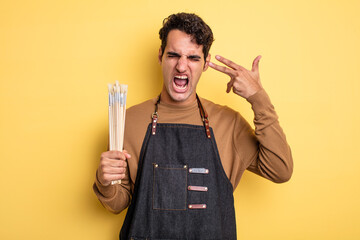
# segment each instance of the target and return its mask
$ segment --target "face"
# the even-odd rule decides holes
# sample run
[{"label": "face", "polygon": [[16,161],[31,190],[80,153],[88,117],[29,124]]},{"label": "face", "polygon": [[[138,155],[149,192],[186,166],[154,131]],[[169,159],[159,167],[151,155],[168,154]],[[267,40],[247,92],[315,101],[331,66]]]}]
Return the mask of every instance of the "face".
[{"label": "face", "polygon": [[192,40],[191,36],[179,30],[171,30],[167,37],[167,43],[163,55],[160,48],[159,55],[159,59],[163,75],[163,88],[161,94],[161,100],[168,103],[184,105],[194,101],[196,97],[196,87],[203,71],[204,71],[208,68],[208,64],[210,60],[210,54],[205,61],[204,57],[202,45],[197,45],[195,41]]}]

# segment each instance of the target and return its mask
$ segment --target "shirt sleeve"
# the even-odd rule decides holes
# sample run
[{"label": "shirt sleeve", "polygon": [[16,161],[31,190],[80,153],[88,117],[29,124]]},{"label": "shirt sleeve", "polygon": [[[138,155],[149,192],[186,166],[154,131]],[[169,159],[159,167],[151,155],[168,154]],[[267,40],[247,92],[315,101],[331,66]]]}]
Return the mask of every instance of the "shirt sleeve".
[{"label": "shirt sleeve", "polygon": [[264,90],[260,90],[260,91],[247,99],[247,100],[252,106],[254,113],[254,119],[255,131],[244,131],[253,136],[248,136],[253,139],[252,143],[254,151],[245,163],[244,168],[276,183],[280,183],[288,181],[291,177],[293,170],[293,161],[290,147],[287,142],[286,137],[279,123],[278,118],[273,105],[272,105],[268,95]]}]

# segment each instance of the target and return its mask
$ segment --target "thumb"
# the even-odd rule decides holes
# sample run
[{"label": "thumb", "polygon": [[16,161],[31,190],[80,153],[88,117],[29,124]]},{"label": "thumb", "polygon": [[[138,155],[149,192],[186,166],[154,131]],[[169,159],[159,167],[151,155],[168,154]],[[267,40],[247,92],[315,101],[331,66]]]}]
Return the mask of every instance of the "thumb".
[{"label": "thumb", "polygon": [[128,152],[127,150],[124,150],[122,151],[127,159],[131,158],[131,156]]},{"label": "thumb", "polygon": [[252,70],[253,72],[258,71],[259,67],[259,62],[262,56],[260,55],[256,57],[253,62],[252,66]]}]

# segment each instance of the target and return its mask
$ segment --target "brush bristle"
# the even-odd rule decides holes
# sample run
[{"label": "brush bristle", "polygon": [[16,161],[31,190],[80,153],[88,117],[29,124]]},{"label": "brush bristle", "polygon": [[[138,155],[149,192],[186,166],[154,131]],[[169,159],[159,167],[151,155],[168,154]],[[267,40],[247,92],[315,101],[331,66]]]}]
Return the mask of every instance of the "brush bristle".
[{"label": "brush bristle", "polygon": [[121,86],[121,92],[126,94],[127,92],[127,85],[123,84]]},{"label": "brush bristle", "polygon": [[108,90],[110,94],[112,91],[112,84],[109,83],[108,86]]}]

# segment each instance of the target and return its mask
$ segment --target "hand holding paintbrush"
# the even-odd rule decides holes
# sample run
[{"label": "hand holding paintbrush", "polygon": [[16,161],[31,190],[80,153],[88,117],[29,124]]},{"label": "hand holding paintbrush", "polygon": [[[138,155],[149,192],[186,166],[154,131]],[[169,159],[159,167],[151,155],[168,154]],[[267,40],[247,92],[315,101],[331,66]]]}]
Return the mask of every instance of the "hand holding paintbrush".
[{"label": "hand holding paintbrush", "polygon": [[108,84],[109,96],[109,147],[110,151],[102,153],[100,161],[100,165],[98,169],[98,179],[102,185],[117,184],[121,184],[121,179],[125,178],[125,174],[127,165],[126,159],[131,157],[123,148],[124,135],[125,125],[126,105],[127,89],[127,85],[119,85],[118,80],[114,85]]}]

